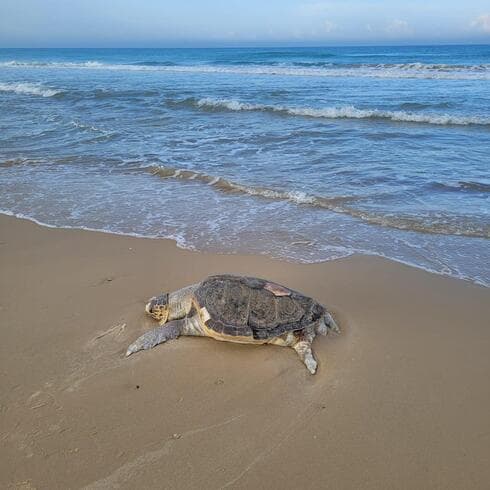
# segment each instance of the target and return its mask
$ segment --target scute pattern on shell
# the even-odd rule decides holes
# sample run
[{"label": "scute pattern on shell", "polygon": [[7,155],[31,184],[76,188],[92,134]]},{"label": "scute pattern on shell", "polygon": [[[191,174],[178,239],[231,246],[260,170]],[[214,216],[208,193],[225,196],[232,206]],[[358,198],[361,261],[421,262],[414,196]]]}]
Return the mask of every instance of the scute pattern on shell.
[{"label": "scute pattern on shell", "polygon": [[251,337],[263,340],[275,337],[289,331],[297,331],[319,320],[325,311],[323,307],[312,299],[289,289],[290,295],[277,296],[264,287],[270,282],[262,279],[229,275],[217,275],[205,279],[195,292],[195,298],[199,307],[206,307],[210,317],[206,324],[208,328],[225,335]]}]

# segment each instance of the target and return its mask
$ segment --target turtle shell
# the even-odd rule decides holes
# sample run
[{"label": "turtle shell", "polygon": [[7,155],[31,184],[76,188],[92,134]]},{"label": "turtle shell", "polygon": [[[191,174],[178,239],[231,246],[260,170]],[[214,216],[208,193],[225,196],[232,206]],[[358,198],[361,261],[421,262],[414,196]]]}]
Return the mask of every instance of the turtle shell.
[{"label": "turtle shell", "polygon": [[257,278],[228,275],[219,275],[209,277],[200,284],[194,294],[198,307],[206,309],[210,318],[206,320],[206,326],[218,333],[233,336],[253,337],[253,339],[264,340],[278,336],[286,332],[299,330],[319,320],[325,312],[324,308],[314,300],[290,289],[272,282]]}]

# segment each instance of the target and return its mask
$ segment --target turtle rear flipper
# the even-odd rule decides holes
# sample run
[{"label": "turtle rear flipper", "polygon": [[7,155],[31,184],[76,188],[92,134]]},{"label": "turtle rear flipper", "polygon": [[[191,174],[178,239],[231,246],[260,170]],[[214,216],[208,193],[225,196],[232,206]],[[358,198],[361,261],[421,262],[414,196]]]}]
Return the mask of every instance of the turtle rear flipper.
[{"label": "turtle rear flipper", "polygon": [[339,326],[335,321],[330,313],[326,312],[325,311],[324,318],[325,322],[328,328],[334,332],[338,334],[340,334],[341,330]]}]

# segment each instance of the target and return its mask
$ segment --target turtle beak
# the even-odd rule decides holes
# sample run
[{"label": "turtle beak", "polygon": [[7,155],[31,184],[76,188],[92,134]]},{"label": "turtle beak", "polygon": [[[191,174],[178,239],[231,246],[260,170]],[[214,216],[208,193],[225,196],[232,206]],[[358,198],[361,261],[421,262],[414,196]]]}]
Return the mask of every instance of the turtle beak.
[{"label": "turtle beak", "polygon": [[153,305],[153,301],[157,298],[154,297],[152,298],[151,298],[149,302],[146,304],[145,309],[146,313],[151,315],[151,309]]}]

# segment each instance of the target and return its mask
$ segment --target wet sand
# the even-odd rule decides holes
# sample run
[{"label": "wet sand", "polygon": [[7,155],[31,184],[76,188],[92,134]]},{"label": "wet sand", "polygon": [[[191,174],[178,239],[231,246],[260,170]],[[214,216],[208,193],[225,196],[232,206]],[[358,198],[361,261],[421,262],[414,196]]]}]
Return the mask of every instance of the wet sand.
[{"label": "wet sand", "polygon": [[[52,489],[77,488],[192,488],[473,489],[486,489],[490,480],[490,290],[458,280],[442,277],[379,258],[356,257],[315,265],[290,264],[261,257],[202,254],[180,250],[170,241],[125,237],[85,231],[49,229],[21,220],[0,215],[0,487]],[[314,349],[319,362],[318,374],[311,377],[292,350],[271,346],[245,346],[198,338],[183,338],[125,359],[126,346],[154,323],[142,311],[147,298],[162,291],[173,290],[221,271],[266,277],[313,296],[332,308],[343,330],[342,335],[315,339]]]}]

